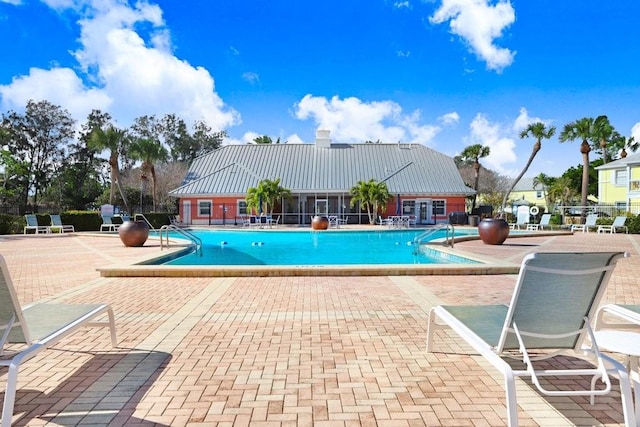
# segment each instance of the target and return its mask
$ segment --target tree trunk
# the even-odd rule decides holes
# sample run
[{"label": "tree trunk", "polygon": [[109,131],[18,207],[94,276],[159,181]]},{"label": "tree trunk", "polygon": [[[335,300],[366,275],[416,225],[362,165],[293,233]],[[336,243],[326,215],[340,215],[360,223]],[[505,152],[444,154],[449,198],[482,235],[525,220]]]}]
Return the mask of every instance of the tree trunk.
[{"label": "tree trunk", "polygon": [[589,175],[589,153],[591,150],[591,148],[586,140],[583,140],[580,147],[580,152],[582,153],[583,161],[583,170],[581,192],[581,205],[583,206],[582,211],[582,218],[586,217],[586,210],[588,193]]},{"label": "tree trunk", "polygon": [[480,165],[478,161],[477,160],[474,164],[474,170],[475,174],[474,179],[475,177],[474,188],[475,192],[476,192],[473,197],[472,209],[475,209],[477,200],[477,193],[479,185],[479,175]]}]

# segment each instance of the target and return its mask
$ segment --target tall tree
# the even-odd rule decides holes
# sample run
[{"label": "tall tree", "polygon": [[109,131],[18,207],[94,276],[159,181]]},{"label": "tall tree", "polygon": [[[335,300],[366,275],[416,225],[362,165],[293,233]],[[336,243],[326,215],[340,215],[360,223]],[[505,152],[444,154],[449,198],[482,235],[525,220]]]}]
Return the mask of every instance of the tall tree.
[{"label": "tall tree", "polygon": [[14,157],[28,167],[26,183],[27,187],[23,193],[25,195],[22,203],[27,204],[29,193],[33,196],[34,209],[37,208],[39,192],[47,186],[53,174],[63,161],[66,147],[75,135],[75,122],[68,111],[47,101],[37,101],[29,100],[26,106],[24,115],[11,111],[7,115],[3,114],[2,123],[3,132],[7,135],[2,138],[8,140],[7,148]]},{"label": "tall tree", "polygon": [[520,138],[523,139],[529,137],[533,137],[537,140],[532,147],[532,151],[527,162],[520,173],[512,182],[504,196],[501,207],[500,216],[504,213],[509,196],[517,184],[527,171],[535,157],[540,150],[543,139],[550,139],[555,134],[556,130],[555,126],[547,127],[543,122],[537,122],[533,123],[530,123],[525,129],[520,132]]},{"label": "tall tree", "polygon": [[255,137],[253,141],[257,144],[271,144],[273,143],[272,138],[266,135]]},{"label": "tall tree", "polygon": [[474,187],[475,193],[473,197],[472,208],[474,209],[476,208],[477,196],[479,186],[479,182],[481,165],[479,159],[486,157],[490,154],[490,147],[479,144],[475,144],[470,146],[465,147],[460,156],[461,159],[466,162],[472,162],[474,171]]},{"label": "tall tree", "polygon": [[185,159],[190,163],[197,157],[213,150],[217,149],[221,146],[222,142],[227,136],[226,131],[215,131],[203,121],[196,121],[193,126],[193,134],[192,136],[193,146],[188,155],[185,155]]},{"label": "tall tree", "polygon": [[621,158],[625,158],[629,151],[634,152],[638,150],[640,143],[636,141],[633,136],[627,138],[615,131],[611,139],[611,142],[608,147],[614,154],[614,156],[618,156]]},{"label": "tall tree", "polygon": [[113,204],[116,186],[117,187],[125,204],[125,208],[127,212],[131,212],[126,198],[120,185],[120,172],[119,159],[122,152],[127,150],[129,145],[131,144],[131,140],[126,130],[117,128],[109,123],[104,129],[100,127],[95,127],[92,131],[89,138],[89,146],[98,151],[109,150],[109,159],[108,161],[110,173],[110,183],[109,204]]},{"label": "tall tree", "polygon": [[161,123],[162,127],[162,135],[165,143],[169,149],[171,159],[174,161],[184,161],[191,157],[191,153],[193,149],[193,139],[189,132],[185,121],[174,114],[166,114],[162,119]]},{"label": "tall tree", "polygon": [[607,145],[616,132],[606,115],[601,115],[594,120],[592,128],[592,137],[594,145],[601,151],[602,157],[605,164],[608,162],[608,154]]},{"label": "tall tree", "polygon": [[573,141],[578,139],[582,141],[580,147],[580,152],[582,156],[583,169],[581,187],[581,204],[583,207],[582,217],[586,216],[586,208],[588,195],[589,177],[589,154],[591,150],[588,140],[592,137],[593,125],[594,119],[587,117],[585,117],[574,122],[569,123],[564,126],[559,138],[560,142]]},{"label": "tall tree", "polygon": [[159,141],[147,138],[137,138],[132,142],[129,152],[130,156],[134,159],[142,162],[141,168],[142,172],[141,179],[145,180],[148,176],[151,180],[152,188],[153,210],[156,211],[157,193],[157,185],[155,165],[156,162],[163,162],[167,160],[168,156],[168,152],[164,146]]}]

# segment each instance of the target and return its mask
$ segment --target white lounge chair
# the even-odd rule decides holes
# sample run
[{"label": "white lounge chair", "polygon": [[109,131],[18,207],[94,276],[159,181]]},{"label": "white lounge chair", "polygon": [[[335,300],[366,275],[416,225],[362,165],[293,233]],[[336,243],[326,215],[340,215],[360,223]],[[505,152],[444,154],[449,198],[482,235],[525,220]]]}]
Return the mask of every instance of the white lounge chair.
[{"label": "white lounge chair", "polygon": [[120,225],[120,224],[114,224],[111,216],[102,216],[102,220],[103,222],[101,225],[100,230],[101,232],[106,231],[117,231]]},{"label": "white lounge chair", "polygon": [[[607,394],[611,391],[610,373],[614,373],[619,378],[622,404],[626,426],[636,426],[630,380],[625,366],[613,358],[600,353],[589,322],[595,315],[598,303],[602,296],[618,259],[628,254],[618,252],[594,253],[537,253],[526,256],[523,261],[510,305],[440,306],[432,308],[429,317],[427,340],[427,351],[432,351],[435,331],[448,326],[504,375],[508,421],[508,426],[518,426],[515,378],[528,376],[542,394],[553,396],[591,396]],[[569,352],[580,358],[588,354],[595,363],[594,369],[563,369],[537,369],[534,365],[535,358],[530,354],[530,350],[541,351],[549,360],[560,353]],[[587,389],[556,389],[540,384],[540,376],[588,376],[595,382],[599,379],[603,384]],[[524,368],[514,368],[507,362],[510,358],[524,364]],[[592,347],[583,347],[583,341],[587,337],[591,339]],[[444,324],[438,323],[435,319],[440,319]]]},{"label": "white lounge chair", "polygon": [[525,228],[529,231],[537,231],[544,228],[546,225],[548,228],[551,215],[552,214],[543,214],[540,220],[540,223],[536,224],[531,223],[526,225],[528,226]]},{"label": "white lounge chair", "polygon": [[[110,329],[112,345],[117,346],[115,325],[112,308],[106,304],[34,304],[21,308],[4,258],[0,255],[0,354],[6,357],[0,360],[0,366],[8,367],[7,381],[2,412],[1,427],[7,427],[11,425],[17,386],[18,372],[22,363],[27,361],[81,327],[86,326],[106,326]],[[95,319],[107,314],[107,320],[96,322]],[[10,351],[6,351],[6,344],[12,344]]]},{"label": "white lounge chair", "polygon": [[599,225],[597,231],[599,233],[612,233],[610,234],[616,233],[618,229],[624,229],[627,234],[628,232],[628,228],[625,224],[627,217],[625,216],[618,216],[611,225]]},{"label": "white lounge chair", "polygon": [[60,215],[50,215],[51,224],[50,229],[53,229],[60,230],[60,233],[71,232],[75,232],[75,230],[74,225],[67,224],[63,224]]},{"label": "white lounge chair", "polygon": [[548,214],[543,214],[541,217],[540,222],[538,225],[539,228],[544,230],[546,226],[547,227],[550,227],[551,214],[547,213]]},{"label": "white lounge chair", "polygon": [[591,228],[596,227],[597,215],[595,214],[591,214],[587,215],[586,220],[584,224],[575,224],[571,225],[571,231],[574,232],[576,231],[589,232],[589,228]]},{"label": "white lounge chair", "polygon": [[25,215],[26,225],[23,231],[24,234],[28,234],[28,230],[33,230],[35,234],[46,233],[50,233],[50,228],[47,226],[43,226],[39,225],[36,215],[30,214]]}]

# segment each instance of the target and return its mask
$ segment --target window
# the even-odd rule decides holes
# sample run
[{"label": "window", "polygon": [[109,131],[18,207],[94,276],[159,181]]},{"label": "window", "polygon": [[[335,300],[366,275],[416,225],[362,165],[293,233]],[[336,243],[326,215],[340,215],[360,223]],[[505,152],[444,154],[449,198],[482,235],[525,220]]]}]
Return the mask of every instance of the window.
[{"label": "window", "polygon": [[616,210],[621,211],[627,211],[627,203],[625,202],[615,202]]},{"label": "window", "polygon": [[212,203],[211,201],[198,201],[198,208],[199,216],[202,216],[209,217],[212,213],[211,209]]},{"label": "window", "polygon": [[433,200],[433,214],[436,215],[445,215],[445,211],[446,205],[445,200]]},{"label": "window", "polygon": [[615,185],[620,186],[626,186],[627,184],[627,171],[625,170],[616,170],[615,173]]},{"label": "window", "polygon": [[402,214],[405,215],[414,215],[415,213],[415,201],[413,200],[403,200],[402,203]]},{"label": "window", "polygon": [[239,215],[247,215],[247,204],[245,200],[238,200],[237,203],[237,211]]},{"label": "window", "polygon": [[536,193],[536,197],[537,199],[541,199],[545,196],[543,196],[543,191],[538,190]]}]

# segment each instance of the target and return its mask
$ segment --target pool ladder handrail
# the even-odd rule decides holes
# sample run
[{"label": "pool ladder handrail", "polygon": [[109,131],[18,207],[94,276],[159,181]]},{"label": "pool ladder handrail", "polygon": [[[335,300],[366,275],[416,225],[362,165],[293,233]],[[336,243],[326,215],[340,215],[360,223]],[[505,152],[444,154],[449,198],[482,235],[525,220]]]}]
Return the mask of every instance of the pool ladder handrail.
[{"label": "pool ladder handrail", "polygon": [[163,235],[166,231],[166,245],[169,249],[169,232],[172,231],[177,233],[189,240],[191,244],[195,246],[195,251],[202,255],[202,242],[200,238],[188,230],[184,229],[172,224],[167,225],[163,225],[160,229],[160,235],[161,251],[164,247],[164,242]]},{"label": "pool ladder handrail", "polygon": [[154,231],[156,230],[151,223],[146,217],[144,214],[141,214],[139,213],[134,215],[134,221],[137,221],[142,220],[145,222],[146,222],[149,227],[149,229]]},{"label": "pool ladder handrail", "polygon": [[445,240],[443,244],[452,248],[454,247],[454,235],[455,231],[453,225],[448,223],[440,223],[442,224],[437,224],[432,228],[430,228],[418,236],[414,238],[413,242],[414,246],[419,246],[425,238],[430,236],[435,233],[443,229],[447,229],[446,230]]}]

